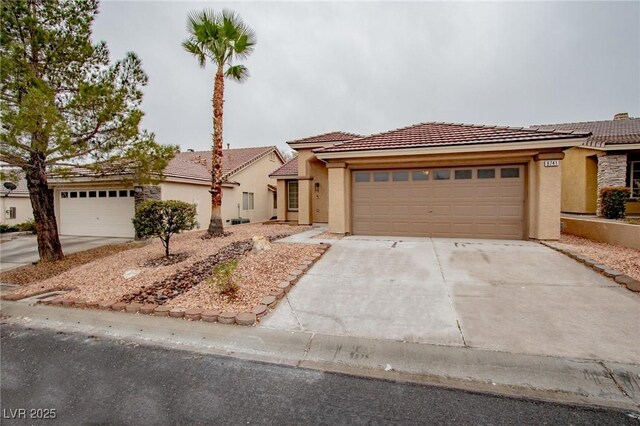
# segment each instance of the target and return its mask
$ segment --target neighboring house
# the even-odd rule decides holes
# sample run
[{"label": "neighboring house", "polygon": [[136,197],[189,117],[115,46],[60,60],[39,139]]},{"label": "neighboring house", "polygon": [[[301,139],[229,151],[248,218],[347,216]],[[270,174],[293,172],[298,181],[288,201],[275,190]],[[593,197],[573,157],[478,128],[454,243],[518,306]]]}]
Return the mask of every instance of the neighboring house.
[{"label": "neighboring house", "polygon": [[[8,179],[2,181],[0,191],[0,209],[2,212],[0,223],[10,225],[20,224],[33,219],[33,212],[30,200],[26,181],[22,173],[18,173],[17,183]],[[16,186],[15,190],[9,191],[4,185],[5,182],[13,182]]]},{"label": "neighboring house", "polygon": [[[198,224],[202,228],[208,227],[211,211],[211,197],[209,192],[211,179],[211,151],[187,151],[176,154],[165,169],[161,181],[155,185],[136,185],[126,180],[126,176],[115,176],[93,177],[89,175],[78,175],[66,178],[50,179],[50,185],[55,191],[56,212],[60,234],[67,235],[119,237],[134,237],[132,221],[136,204],[148,199],[179,200],[196,204]],[[223,150],[223,190],[222,215],[224,226],[234,224],[240,218],[254,222],[264,221],[276,216],[276,181],[268,175],[284,163],[283,159],[275,146],[232,149]]]},{"label": "neighboring house", "polygon": [[270,175],[278,180],[278,220],[301,223],[327,222],[329,231],[338,234],[447,237],[552,240],[560,237],[560,216],[561,162],[566,149],[584,144],[591,133],[568,131],[564,132],[517,128],[440,123],[425,123],[365,137],[341,132],[336,132],[289,142],[289,146],[298,152],[298,156]]},{"label": "neighboring house", "polygon": [[627,113],[616,114],[613,120],[543,125],[531,127],[541,129],[548,129],[585,131],[593,133],[582,146],[569,149],[563,162],[562,175],[562,211],[567,213],[596,214],[599,209],[599,191],[602,187],[615,186],[626,186],[633,190],[625,208],[627,213],[640,213],[640,118],[629,118]]}]

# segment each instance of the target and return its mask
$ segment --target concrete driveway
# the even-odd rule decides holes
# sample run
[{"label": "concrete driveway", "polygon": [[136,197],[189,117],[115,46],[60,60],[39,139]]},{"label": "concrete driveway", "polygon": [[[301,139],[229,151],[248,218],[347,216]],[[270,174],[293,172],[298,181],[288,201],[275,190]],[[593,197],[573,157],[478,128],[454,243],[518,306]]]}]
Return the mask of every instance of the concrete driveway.
[{"label": "concrete driveway", "polygon": [[365,237],[354,236],[333,242],[332,248],[305,275],[273,313],[261,323],[262,327],[443,345],[463,346],[515,353],[524,353],[636,363],[640,364],[640,297],[572,259],[535,242],[519,241]]},{"label": "concrete driveway", "polygon": [[[18,236],[11,240],[0,243],[0,271],[3,271],[30,264],[39,260],[39,256],[37,247],[37,243],[35,235],[24,235]],[[69,236],[60,236],[61,243],[65,254],[86,250],[105,245],[126,242],[132,240],[125,238],[93,237]]]}]

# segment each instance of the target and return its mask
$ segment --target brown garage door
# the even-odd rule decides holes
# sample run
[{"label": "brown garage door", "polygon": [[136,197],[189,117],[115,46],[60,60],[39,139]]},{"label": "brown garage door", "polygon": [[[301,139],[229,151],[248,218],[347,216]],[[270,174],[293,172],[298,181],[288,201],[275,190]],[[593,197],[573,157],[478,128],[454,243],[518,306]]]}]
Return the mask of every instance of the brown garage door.
[{"label": "brown garage door", "polygon": [[523,239],[524,185],[524,167],[519,165],[508,166],[424,169],[352,171],[353,234],[366,235],[414,236],[478,238]]}]

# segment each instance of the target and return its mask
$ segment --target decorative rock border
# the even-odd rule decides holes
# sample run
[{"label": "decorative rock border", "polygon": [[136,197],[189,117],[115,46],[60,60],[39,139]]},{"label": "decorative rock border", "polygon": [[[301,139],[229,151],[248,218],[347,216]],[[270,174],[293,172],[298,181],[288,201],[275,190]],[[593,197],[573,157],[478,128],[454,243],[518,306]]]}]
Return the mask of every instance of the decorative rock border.
[{"label": "decorative rock border", "polygon": [[[294,265],[285,280],[277,284],[275,288],[263,297],[260,302],[248,312],[242,312],[238,313],[229,311],[223,312],[215,310],[204,310],[197,308],[188,309],[180,307],[172,308],[166,305],[142,304],[137,302],[129,303],[117,300],[98,302],[89,302],[66,296],[62,296],[49,300],[44,300],[37,303],[54,306],[72,307],[151,315],[161,317],[181,318],[191,321],[216,322],[223,324],[236,324],[244,326],[252,326],[273,309],[277,306],[278,302],[285,296],[300,279],[328,249],[331,245],[324,243],[319,243],[313,254],[303,259],[299,265]],[[630,278],[619,274],[615,276],[616,280],[623,277]],[[638,289],[633,291],[640,291],[640,283]]]},{"label": "decorative rock border", "polygon": [[556,247],[545,242],[540,243],[571,258],[577,261],[609,278],[613,279],[615,282],[624,286],[629,290],[635,292],[640,292],[640,281],[626,275],[610,268],[606,265],[597,263],[597,262],[585,256],[567,249]]}]

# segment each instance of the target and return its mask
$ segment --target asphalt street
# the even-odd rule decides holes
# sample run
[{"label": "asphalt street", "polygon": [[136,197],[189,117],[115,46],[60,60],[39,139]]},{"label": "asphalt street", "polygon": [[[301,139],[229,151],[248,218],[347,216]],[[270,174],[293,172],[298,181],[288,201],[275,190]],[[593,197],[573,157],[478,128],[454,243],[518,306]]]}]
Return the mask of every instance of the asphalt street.
[{"label": "asphalt street", "polygon": [[[88,336],[3,324],[1,330],[1,392],[2,424],[241,424],[411,424],[500,425],[507,424],[640,425],[640,416],[630,412],[561,405],[544,402],[521,400],[420,385],[369,379],[311,370],[245,361],[233,358],[199,354]],[[55,420],[39,420],[32,417],[51,413],[55,409]],[[26,419],[13,419],[21,409],[25,409]]]}]

